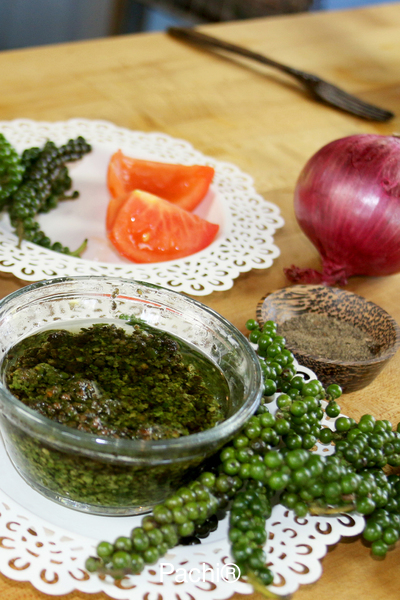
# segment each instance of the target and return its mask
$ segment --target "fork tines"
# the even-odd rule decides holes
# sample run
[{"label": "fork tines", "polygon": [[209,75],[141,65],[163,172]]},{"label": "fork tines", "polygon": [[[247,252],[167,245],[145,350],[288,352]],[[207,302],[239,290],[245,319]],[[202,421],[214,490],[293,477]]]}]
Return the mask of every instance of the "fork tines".
[{"label": "fork tines", "polygon": [[387,121],[394,117],[394,113],[390,111],[368,103],[321,79],[315,87],[314,93],[317,93],[319,98],[323,98],[325,102],[361,117],[371,120],[383,122]]}]

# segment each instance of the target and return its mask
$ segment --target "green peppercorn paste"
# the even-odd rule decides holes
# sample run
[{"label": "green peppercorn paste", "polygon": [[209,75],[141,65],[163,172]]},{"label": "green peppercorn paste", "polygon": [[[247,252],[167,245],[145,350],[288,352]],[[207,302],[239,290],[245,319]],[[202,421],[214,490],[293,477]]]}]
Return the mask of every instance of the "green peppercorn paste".
[{"label": "green peppercorn paste", "polygon": [[154,439],[175,438],[211,428],[226,418],[229,394],[227,382],[217,367],[203,355],[182,341],[147,325],[136,324],[127,329],[111,324],[97,323],[74,332],[66,329],[46,330],[24,339],[7,354],[4,371],[5,382],[11,392],[26,405],[50,419],[76,429],[101,436],[130,439]]}]

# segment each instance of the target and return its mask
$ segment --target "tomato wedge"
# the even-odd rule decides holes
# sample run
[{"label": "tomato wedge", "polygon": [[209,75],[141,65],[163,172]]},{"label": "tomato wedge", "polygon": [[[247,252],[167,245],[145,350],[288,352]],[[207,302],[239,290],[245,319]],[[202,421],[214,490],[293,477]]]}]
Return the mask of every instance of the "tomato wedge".
[{"label": "tomato wedge", "polygon": [[107,235],[120,254],[134,262],[141,263],[161,262],[186,257],[207,247],[214,239],[218,231],[219,226],[197,216],[164,199],[140,190],[136,190],[127,195],[116,216],[112,228]]},{"label": "tomato wedge", "polygon": [[127,157],[119,150],[111,157],[108,169],[107,178],[108,187],[112,197],[117,198],[129,192],[139,189],[166,199],[186,210],[192,211],[201,201],[205,197],[214,176],[214,168],[204,165],[197,165],[189,166],[177,164],[163,163],[144,160]]}]

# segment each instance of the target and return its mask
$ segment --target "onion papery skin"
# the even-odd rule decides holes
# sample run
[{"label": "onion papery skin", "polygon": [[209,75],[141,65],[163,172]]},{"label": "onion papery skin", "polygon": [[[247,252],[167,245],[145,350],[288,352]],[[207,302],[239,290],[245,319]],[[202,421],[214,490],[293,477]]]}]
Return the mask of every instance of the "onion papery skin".
[{"label": "onion papery skin", "polygon": [[336,140],[326,145],[310,158],[301,172],[295,187],[294,202],[295,214],[301,228],[320,253],[322,261],[322,273],[311,269],[302,269],[294,266],[284,271],[292,282],[345,285],[349,277],[355,275],[382,276],[400,272],[400,141],[397,137],[368,134],[358,134]]}]

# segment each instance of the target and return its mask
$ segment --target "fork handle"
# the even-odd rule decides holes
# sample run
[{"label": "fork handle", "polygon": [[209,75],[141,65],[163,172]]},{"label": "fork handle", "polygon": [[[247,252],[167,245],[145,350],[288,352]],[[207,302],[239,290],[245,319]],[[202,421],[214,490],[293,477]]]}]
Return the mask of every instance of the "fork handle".
[{"label": "fork handle", "polygon": [[191,28],[173,27],[169,27],[167,31],[170,35],[178,39],[198,44],[202,46],[222,49],[254,60],[266,65],[274,67],[295,77],[299,77],[302,79],[309,78],[317,81],[319,78],[311,74],[293,68],[278,62],[263,55],[246,48],[200,32]]}]

